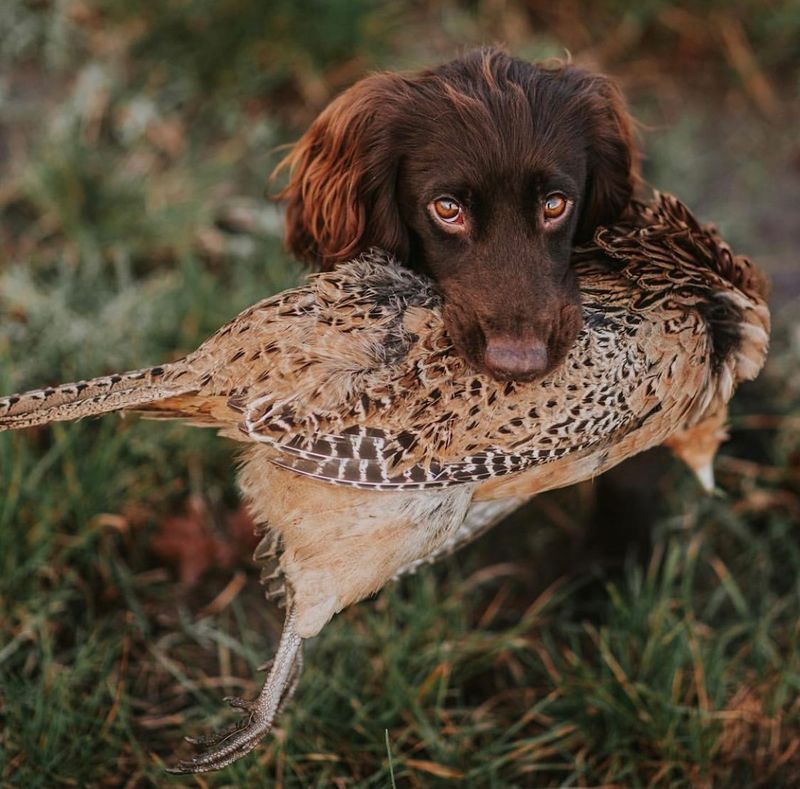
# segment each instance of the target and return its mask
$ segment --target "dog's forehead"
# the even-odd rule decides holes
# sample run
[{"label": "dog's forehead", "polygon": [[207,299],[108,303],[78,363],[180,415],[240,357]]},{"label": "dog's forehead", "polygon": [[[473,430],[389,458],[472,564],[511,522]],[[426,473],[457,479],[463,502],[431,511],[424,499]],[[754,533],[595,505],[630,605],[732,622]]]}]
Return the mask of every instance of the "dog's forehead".
[{"label": "dog's forehead", "polygon": [[509,184],[529,181],[533,175],[544,177],[570,174],[578,181],[585,167],[586,135],[579,123],[567,122],[556,107],[538,114],[536,107],[496,101],[457,107],[443,101],[438,113],[426,115],[419,123],[404,153],[404,168],[415,182],[425,184],[443,179],[477,188],[500,182]]}]

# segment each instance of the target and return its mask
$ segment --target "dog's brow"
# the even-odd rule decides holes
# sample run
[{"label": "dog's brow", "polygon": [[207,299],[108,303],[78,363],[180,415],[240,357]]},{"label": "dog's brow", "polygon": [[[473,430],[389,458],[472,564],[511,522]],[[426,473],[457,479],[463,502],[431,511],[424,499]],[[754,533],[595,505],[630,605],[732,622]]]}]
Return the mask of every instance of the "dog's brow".
[{"label": "dog's brow", "polygon": [[529,180],[534,186],[540,190],[544,189],[551,190],[561,190],[568,194],[576,195],[582,191],[583,185],[578,182],[570,171],[565,168],[563,169],[552,166],[547,167],[536,167],[529,172]]},{"label": "dog's brow", "polygon": [[419,197],[427,201],[443,195],[451,196],[461,201],[467,201],[475,191],[474,187],[470,185],[464,180],[454,180],[436,181],[424,185],[420,191]]}]

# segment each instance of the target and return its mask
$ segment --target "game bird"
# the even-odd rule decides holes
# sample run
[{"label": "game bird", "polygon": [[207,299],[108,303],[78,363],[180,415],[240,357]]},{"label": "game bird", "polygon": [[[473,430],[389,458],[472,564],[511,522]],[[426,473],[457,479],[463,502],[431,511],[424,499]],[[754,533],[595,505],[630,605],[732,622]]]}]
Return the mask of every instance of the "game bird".
[{"label": "game bird", "polygon": [[204,749],[172,769],[195,774],[224,767],[256,747],[298,683],[304,640],[317,635],[334,614],[381,589],[387,582],[468,542],[536,493],[589,479],[642,450],[665,443],[694,469],[706,485],[712,485],[711,460],[725,435],[726,407],[738,383],[755,377],[764,364],[770,332],[765,280],[746,258],[735,256],[712,228],[701,226],[675,197],[657,194],[650,202],[632,202],[623,220],[603,229],[572,256],[582,294],[583,326],[564,363],[537,382],[501,381],[475,370],[456,352],[443,324],[443,299],[430,281],[397,264],[377,249],[245,310],[192,353],[174,363],[19,394],[0,400],[0,431],[124,410],[210,427],[245,445],[239,483],[263,536],[254,556],[263,566],[263,581],[282,593],[286,609],[284,629],[265,684],[255,700],[232,699],[231,705],[249,713],[235,729],[193,741]]}]

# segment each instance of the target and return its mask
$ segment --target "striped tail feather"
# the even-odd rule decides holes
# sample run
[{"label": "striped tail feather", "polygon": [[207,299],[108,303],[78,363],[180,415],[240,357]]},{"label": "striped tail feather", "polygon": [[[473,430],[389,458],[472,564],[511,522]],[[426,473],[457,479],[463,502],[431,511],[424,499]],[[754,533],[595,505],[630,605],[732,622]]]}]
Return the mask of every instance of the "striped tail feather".
[{"label": "striped tail feather", "polygon": [[30,391],[0,399],[0,431],[25,428],[57,421],[72,420],[124,409],[141,407],[168,397],[189,393],[197,388],[191,376],[176,375],[176,365],[153,367]]}]

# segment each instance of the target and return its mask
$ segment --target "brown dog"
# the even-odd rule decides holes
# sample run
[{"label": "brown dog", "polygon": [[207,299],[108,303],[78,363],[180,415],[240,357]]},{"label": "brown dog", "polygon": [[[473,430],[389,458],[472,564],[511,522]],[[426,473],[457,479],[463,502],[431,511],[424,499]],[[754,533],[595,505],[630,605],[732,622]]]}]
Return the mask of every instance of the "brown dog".
[{"label": "brown dog", "polygon": [[296,256],[326,270],[375,246],[390,251],[412,268],[427,273],[436,281],[445,298],[445,325],[459,353],[476,368],[500,379],[530,380],[546,374],[563,360],[581,325],[580,296],[570,261],[573,244],[589,239],[597,226],[615,222],[629,201],[636,178],[637,157],[630,120],[618,87],[608,78],[567,65],[538,66],[489,48],[413,76],[382,72],[365,78],[338,97],[320,115],[277,169],[290,168],[290,181],[278,197],[286,202],[286,245]]}]

